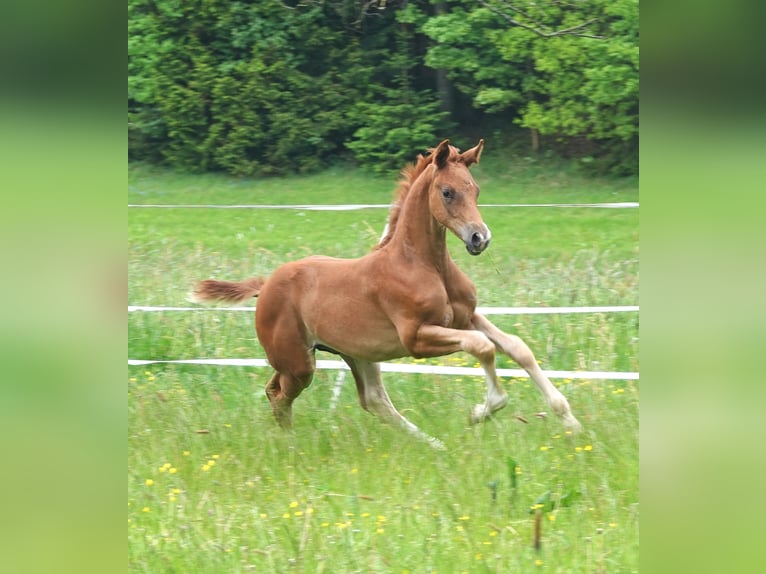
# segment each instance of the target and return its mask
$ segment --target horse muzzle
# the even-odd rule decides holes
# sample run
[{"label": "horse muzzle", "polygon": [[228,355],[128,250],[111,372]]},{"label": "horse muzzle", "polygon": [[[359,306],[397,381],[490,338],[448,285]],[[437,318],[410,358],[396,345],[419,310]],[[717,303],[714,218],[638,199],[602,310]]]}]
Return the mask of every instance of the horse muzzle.
[{"label": "horse muzzle", "polygon": [[491,239],[491,231],[484,225],[480,226],[473,226],[464,234],[463,239],[467,250],[470,254],[475,256],[480,254],[489,246]]}]

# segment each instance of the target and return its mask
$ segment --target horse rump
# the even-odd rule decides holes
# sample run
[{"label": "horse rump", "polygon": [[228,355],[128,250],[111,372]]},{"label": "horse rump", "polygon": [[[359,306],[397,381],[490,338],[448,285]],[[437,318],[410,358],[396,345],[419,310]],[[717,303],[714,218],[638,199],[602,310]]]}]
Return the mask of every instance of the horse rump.
[{"label": "horse rump", "polygon": [[195,302],[218,301],[232,303],[239,303],[253,297],[257,297],[266,281],[263,277],[253,277],[237,282],[208,279],[203,280],[198,283],[189,298]]}]

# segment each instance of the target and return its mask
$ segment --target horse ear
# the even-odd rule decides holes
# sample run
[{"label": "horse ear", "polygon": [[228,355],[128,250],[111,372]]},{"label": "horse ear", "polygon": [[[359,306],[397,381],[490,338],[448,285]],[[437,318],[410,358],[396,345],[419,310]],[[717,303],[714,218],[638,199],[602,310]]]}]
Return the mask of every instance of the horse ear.
[{"label": "horse ear", "polygon": [[469,166],[475,163],[478,164],[480,157],[484,144],[484,140],[480,139],[478,144],[474,147],[461,154],[461,159],[466,166]]},{"label": "horse ear", "polygon": [[438,169],[444,168],[447,164],[450,153],[449,139],[445,139],[438,145],[434,153],[434,161]]}]

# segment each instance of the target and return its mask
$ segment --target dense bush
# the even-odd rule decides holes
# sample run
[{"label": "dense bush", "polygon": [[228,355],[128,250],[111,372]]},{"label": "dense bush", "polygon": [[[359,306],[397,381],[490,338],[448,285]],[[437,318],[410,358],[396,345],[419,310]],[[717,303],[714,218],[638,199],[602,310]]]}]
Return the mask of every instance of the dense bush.
[{"label": "dense bush", "polygon": [[[417,153],[446,137],[473,128],[471,110],[455,109],[458,100],[483,114],[488,124],[506,125],[508,120],[556,142],[564,152],[579,155],[593,166],[616,173],[632,173],[637,166],[638,60],[638,0],[598,0],[579,4],[545,3],[519,11],[507,1],[468,2],[327,0],[306,2],[226,0],[129,0],[129,73],[128,88],[129,156],[195,170],[223,170],[239,176],[313,170],[335,157],[350,153],[358,162],[380,171],[399,167]],[[557,33],[573,27],[573,33]]]},{"label": "dense bush", "polygon": [[571,151],[577,150],[583,137],[592,144],[583,159],[601,170],[621,174],[637,172],[639,54],[638,41],[638,0],[593,0],[582,3],[551,3],[529,4],[519,11],[511,2],[495,1],[476,3],[464,2],[450,12],[424,20],[423,31],[434,41],[425,59],[429,65],[447,70],[458,89],[472,97],[475,106],[496,113],[512,113],[517,123],[544,136],[554,136],[561,142],[572,141]]}]

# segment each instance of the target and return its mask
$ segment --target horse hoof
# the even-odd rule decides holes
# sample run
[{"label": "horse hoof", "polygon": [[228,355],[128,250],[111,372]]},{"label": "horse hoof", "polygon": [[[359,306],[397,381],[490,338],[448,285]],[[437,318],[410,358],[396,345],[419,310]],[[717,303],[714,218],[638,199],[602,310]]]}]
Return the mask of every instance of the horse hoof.
[{"label": "horse hoof", "polygon": [[485,404],[479,404],[474,407],[469,416],[469,423],[473,425],[480,423],[487,419],[491,414],[491,413]]},{"label": "horse hoof", "polygon": [[580,432],[584,429],[581,424],[571,413],[568,413],[563,416],[562,421],[564,428],[569,431],[576,434]]},{"label": "horse hoof", "polygon": [[436,450],[444,451],[447,450],[446,447],[442,441],[436,438],[432,437],[431,436],[428,440],[429,445]]}]

